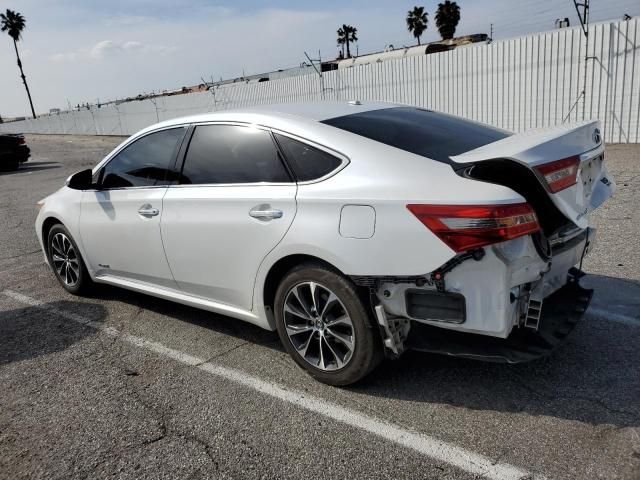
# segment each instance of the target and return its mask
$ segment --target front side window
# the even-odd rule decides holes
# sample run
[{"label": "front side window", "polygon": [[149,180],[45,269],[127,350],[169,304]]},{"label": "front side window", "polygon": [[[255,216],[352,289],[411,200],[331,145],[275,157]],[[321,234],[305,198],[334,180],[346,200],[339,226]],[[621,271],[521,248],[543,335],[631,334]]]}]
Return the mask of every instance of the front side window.
[{"label": "front side window", "polygon": [[225,184],[248,183],[283,183],[291,180],[277,150],[270,133],[264,130],[251,127],[227,125],[204,125],[196,127],[188,148],[181,177],[180,184]]},{"label": "front side window", "polygon": [[160,131],[149,134],[131,143],[110,160],[100,173],[100,186],[105,189],[116,188],[154,186],[168,184],[170,176],[169,172],[186,131],[186,127],[180,127]]},{"label": "front side window", "polygon": [[328,174],[340,166],[342,162],[340,159],[324,151],[304,143],[283,135],[275,134],[276,138],[297,178],[298,181],[309,181],[318,179]]}]

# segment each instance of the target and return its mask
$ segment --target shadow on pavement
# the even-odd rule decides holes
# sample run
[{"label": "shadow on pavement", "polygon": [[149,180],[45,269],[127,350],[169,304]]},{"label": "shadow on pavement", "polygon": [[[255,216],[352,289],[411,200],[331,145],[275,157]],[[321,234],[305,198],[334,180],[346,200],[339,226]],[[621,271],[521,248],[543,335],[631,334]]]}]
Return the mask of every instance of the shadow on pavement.
[{"label": "shadow on pavement", "polygon": [[173,302],[100,283],[97,287],[93,296],[96,300],[116,300],[166,316],[219,333],[237,338],[280,351],[284,351],[280,343],[277,333],[265,330],[261,328],[234,318],[199,309]]},{"label": "shadow on pavement", "polygon": [[618,316],[622,315],[637,320],[640,327],[640,281],[596,275],[587,275],[582,282],[584,287],[594,289],[594,296],[589,310],[592,312],[607,312]]},{"label": "shadow on pavement", "polygon": [[17,170],[9,170],[11,171],[0,170],[0,176],[32,172],[57,168],[59,168],[63,165],[57,162],[27,162],[21,164]]},{"label": "shadow on pavement", "polygon": [[95,334],[97,330],[64,318],[51,311],[59,310],[76,314],[88,319],[100,322],[104,321],[108,311],[101,305],[92,303],[83,303],[71,301],[57,301],[43,305],[44,308],[30,306],[2,312],[0,323],[0,365],[29,359],[64,350],[73,344]]},{"label": "shadow on pavement", "polygon": [[[550,356],[529,363],[513,365],[495,364],[409,351],[398,361],[386,361],[367,378],[348,390],[363,396],[378,396],[412,402],[436,403],[482,411],[526,412],[531,415],[561,418],[595,424],[608,424],[621,427],[640,426],[640,318],[637,324],[622,323],[588,312],[562,346]],[[277,335],[238,320],[113,287],[101,286],[94,298],[120,301],[208,329],[282,351]],[[600,308],[615,297],[608,307],[611,312],[627,315],[627,307],[640,301],[640,282],[593,275],[584,286],[596,289],[594,304]]]},{"label": "shadow on pavement", "polygon": [[[471,409],[527,413],[531,415],[561,418],[595,424],[608,424],[620,427],[640,426],[640,315],[636,307],[637,323],[614,321],[602,315],[586,314],[569,337],[567,342],[549,356],[529,363],[512,365],[494,364],[409,351],[398,361],[385,363],[362,383],[350,389],[361,395],[382,396],[406,401],[445,404]],[[584,286],[595,289],[593,306],[615,314],[629,316],[629,307],[640,303],[640,282],[602,276],[592,275],[583,281]]]}]

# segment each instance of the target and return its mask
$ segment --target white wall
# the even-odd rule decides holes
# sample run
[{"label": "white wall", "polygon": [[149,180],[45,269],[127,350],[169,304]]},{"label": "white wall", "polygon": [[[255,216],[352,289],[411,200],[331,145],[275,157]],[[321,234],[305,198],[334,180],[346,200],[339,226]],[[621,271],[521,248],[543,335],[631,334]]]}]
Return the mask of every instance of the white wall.
[{"label": "white wall", "polygon": [[262,82],[226,84],[207,92],[130,102],[77,112],[68,112],[0,125],[0,131],[32,133],[70,133],[111,135],[130,134],[158,121],[193,114],[262,104],[316,100],[382,100],[412,104],[462,116],[518,132],[533,128],[590,118],[598,118],[604,121],[606,142],[640,143],[640,52],[639,19],[590,25],[585,95],[581,95],[585,84],[585,41],[581,28],[557,30],[483,45],[464,47],[448,52],[387,61],[324,73],[322,81],[316,73]]}]

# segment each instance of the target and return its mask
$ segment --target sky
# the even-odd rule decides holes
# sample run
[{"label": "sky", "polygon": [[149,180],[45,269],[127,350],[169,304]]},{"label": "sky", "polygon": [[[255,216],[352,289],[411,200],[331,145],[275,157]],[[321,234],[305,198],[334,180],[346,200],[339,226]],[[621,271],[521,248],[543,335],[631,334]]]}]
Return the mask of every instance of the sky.
[{"label": "sky", "polygon": [[[37,114],[79,103],[104,101],[201,83],[201,78],[219,80],[296,66],[305,60],[305,50],[313,58],[331,59],[337,56],[336,29],[344,23],[358,27],[358,44],[352,51],[362,53],[382,50],[391,43],[396,47],[415,44],[415,40],[407,30],[405,20],[407,12],[416,4],[425,7],[429,17],[428,29],[421,39],[423,43],[440,39],[434,21],[438,1],[370,0],[273,0],[266,2],[255,0],[190,0],[0,0],[0,12],[10,9],[20,12],[26,19],[26,28],[18,45]],[[579,24],[572,0],[456,0],[461,9],[461,19],[455,36],[477,33],[489,33],[492,22],[495,40],[553,29],[556,18],[569,18],[572,26]],[[30,107],[19,75],[11,38],[3,32],[0,36],[0,113],[3,117],[28,116]],[[623,14],[640,15],[640,0],[591,0],[591,21],[621,19]]]}]

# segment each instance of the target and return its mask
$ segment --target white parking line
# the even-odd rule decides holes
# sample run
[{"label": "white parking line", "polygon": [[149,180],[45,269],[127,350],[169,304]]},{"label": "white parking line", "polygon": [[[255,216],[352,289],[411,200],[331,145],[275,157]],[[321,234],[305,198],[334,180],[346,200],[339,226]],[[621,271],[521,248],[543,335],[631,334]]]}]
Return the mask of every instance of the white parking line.
[{"label": "white parking line", "polygon": [[127,334],[98,322],[90,320],[80,315],[57,308],[23,294],[5,289],[2,294],[18,302],[42,309],[74,322],[86,325],[138,347],[143,348],[256,391],[270,396],[367,432],[436,460],[453,466],[470,473],[492,479],[506,480],[530,478],[543,479],[539,476],[532,477],[531,473],[506,463],[494,463],[490,458],[436,438],[408,430],[317,397],[273,383],[265,381],[242,371],[206,362],[202,359],[137,336]]}]

